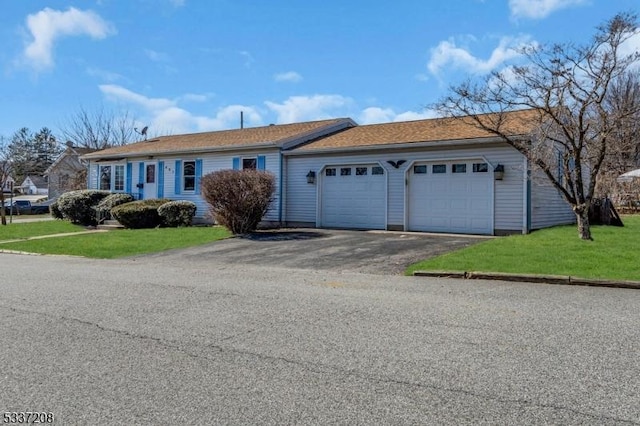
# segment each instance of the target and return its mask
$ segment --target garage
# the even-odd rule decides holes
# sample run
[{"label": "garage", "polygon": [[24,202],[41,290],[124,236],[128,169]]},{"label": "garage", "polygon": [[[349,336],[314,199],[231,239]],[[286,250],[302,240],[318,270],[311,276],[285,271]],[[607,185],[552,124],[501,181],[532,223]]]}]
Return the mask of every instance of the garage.
[{"label": "garage", "polygon": [[321,182],[320,219],[320,226],[332,228],[371,229],[386,229],[386,170],[378,164],[365,164],[363,165],[342,165],[325,167],[322,172]]},{"label": "garage", "polygon": [[493,175],[486,160],[474,160],[423,162],[414,163],[407,172],[408,188],[408,229],[414,231],[479,234],[493,234]]}]

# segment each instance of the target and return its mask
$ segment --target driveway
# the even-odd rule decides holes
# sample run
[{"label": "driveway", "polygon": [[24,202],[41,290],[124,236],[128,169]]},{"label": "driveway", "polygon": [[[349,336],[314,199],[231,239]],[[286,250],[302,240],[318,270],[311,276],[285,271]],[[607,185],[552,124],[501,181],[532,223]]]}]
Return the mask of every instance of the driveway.
[{"label": "driveway", "polygon": [[250,265],[278,266],[292,268],[385,274],[402,274],[407,266],[420,260],[438,255],[483,241],[490,237],[469,236],[465,235],[412,233],[379,231],[361,231],[310,229],[278,229],[280,230],[261,231],[245,237],[236,237],[204,246],[153,255],[155,257],[179,257],[181,261]]}]

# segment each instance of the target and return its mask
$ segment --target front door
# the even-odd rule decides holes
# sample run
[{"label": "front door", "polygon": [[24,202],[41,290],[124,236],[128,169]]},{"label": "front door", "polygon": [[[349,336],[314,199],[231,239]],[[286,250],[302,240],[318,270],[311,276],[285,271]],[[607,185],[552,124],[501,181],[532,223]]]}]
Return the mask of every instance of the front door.
[{"label": "front door", "polygon": [[151,199],[157,197],[157,163],[153,162],[145,162],[145,166],[144,170],[145,174],[144,183],[144,199]]}]

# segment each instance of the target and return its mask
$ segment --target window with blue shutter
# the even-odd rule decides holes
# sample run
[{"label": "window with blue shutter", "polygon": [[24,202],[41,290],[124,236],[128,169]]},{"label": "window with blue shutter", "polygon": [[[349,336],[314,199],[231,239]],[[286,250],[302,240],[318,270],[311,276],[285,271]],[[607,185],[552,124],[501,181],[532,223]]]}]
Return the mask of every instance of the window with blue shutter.
[{"label": "window with blue shutter", "polygon": [[157,197],[159,198],[163,198],[164,196],[164,161],[159,161],[158,164],[158,168],[157,189]]},{"label": "window with blue shutter", "polygon": [[239,170],[240,168],[240,158],[238,157],[234,157],[232,160],[232,166],[233,170]]},{"label": "window with blue shutter", "polygon": [[202,175],[203,164],[202,159],[197,159],[195,163],[195,194],[200,194],[200,183]]},{"label": "window with blue shutter", "polygon": [[131,193],[132,191],[132,172],[133,166],[132,168],[132,163],[128,162],[126,164],[126,179],[125,192],[127,193]]},{"label": "window with blue shutter", "polygon": [[182,184],[182,164],[181,160],[176,160],[175,163],[175,184],[174,193],[178,195],[181,194]]},{"label": "window with blue shutter", "polygon": [[264,156],[259,156],[261,155],[257,156],[257,169],[260,170],[265,170],[266,164],[266,157]]}]

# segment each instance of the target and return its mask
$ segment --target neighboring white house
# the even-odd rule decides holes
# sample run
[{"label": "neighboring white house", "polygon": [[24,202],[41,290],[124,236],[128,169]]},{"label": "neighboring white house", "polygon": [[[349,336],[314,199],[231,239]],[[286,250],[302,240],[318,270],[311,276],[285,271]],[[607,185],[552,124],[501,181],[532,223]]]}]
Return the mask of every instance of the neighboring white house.
[{"label": "neighboring white house", "polygon": [[[202,175],[221,169],[255,168],[269,170],[275,174],[278,188],[274,203],[264,220],[281,225],[361,229],[379,229],[499,235],[509,233],[526,233],[533,229],[574,222],[574,216],[569,206],[550,184],[529,179],[530,165],[523,155],[499,139],[460,119],[437,119],[359,126],[349,119],[333,120],[165,137],[92,153],[83,157],[91,161],[89,187],[135,193],[141,198],[190,199],[198,204],[198,216],[205,217],[208,208],[199,193],[199,180]],[[513,135],[526,133],[514,126]],[[513,118],[527,112],[513,112]]]},{"label": "neighboring white house", "polygon": [[48,183],[44,177],[38,176],[28,175],[25,179],[20,186],[22,193],[28,195],[48,195]]},{"label": "neighboring white house", "polygon": [[12,176],[8,176],[5,180],[2,186],[2,191],[6,193],[10,193],[12,189],[15,185],[15,181]]}]

